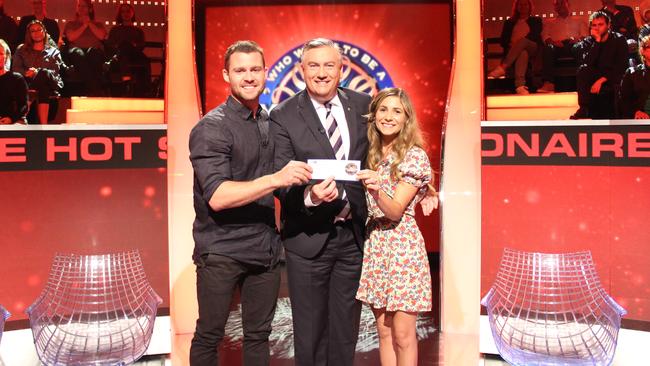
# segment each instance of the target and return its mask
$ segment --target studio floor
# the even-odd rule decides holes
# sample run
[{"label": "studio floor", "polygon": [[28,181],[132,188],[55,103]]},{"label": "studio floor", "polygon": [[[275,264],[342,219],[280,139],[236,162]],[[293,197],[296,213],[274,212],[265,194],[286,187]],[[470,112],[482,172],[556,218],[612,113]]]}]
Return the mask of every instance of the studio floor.
[{"label": "studio floor", "polygon": [[[503,366],[508,364],[497,356],[484,356],[470,351],[478,340],[466,336],[448,335],[444,336],[436,332],[425,339],[419,339],[419,358],[418,365],[422,366],[429,365],[444,365],[461,366],[466,365]],[[189,365],[188,357],[191,335],[179,335],[174,338],[174,351],[172,355],[154,356],[145,357],[135,364],[139,366],[184,366]],[[221,366],[232,366],[241,365],[241,347],[222,347]],[[379,354],[377,348],[363,352],[357,351],[354,366],[379,366]],[[295,365],[293,358],[280,358],[275,355],[271,357],[271,366]]]},{"label": "studio floor", "polygon": [[[439,282],[438,257],[430,258],[434,297],[433,302],[435,311],[420,315],[417,322],[418,346],[418,365],[451,365],[455,366],[470,365],[507,365],[499,357],[482,358],[478,351],[478,337],[444,334],[439,333],[439,321],[437,308],[439,303]],[[270,338],[271,358],[271,366],[287,366],[294,365],[291,323],[291,316],[286,279],[286,274],[283,270],[282,280],[276,313],[273,323],[273,331]],[[355,359],[355,366],[380,366],[377,335],[374,324],[374,318],[369,308],[364,306],[361,318],[360,331]],[[233,300],[230,317],[226,327],[227,338],[220,347],[220,365],[225,366],[241,365],[241,334],[239,300],[236,295]],[[171,355],[145,357],[135,364],[141,366],[150,366],[165,365],[184,366],[189,365],[189,351],[192,333],[174,336]]]}]

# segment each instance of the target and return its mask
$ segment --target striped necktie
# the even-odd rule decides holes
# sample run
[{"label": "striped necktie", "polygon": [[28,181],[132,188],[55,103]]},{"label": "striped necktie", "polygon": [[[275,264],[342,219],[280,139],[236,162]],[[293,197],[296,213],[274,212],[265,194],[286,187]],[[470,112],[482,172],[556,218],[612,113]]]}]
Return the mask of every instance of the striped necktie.
[{"label": "striped necktie", "polygon": [[330,143],[335,153],[336,158],[339,160],[346,160],[345,153],[343,147],[343,143],[341,135],[340,130],[334,116],[331,112],[332,103],[325,103],[326,112],[325,125]]},{"label": "striped necktie", "polygon": [[[331,113],[332,103],[325,103],[326,112],[325,125],[330,143],[335,153],[336,158],[339,160],[345,160],[346,158],[345,152],[343,148],[343,143],[341,133],[333,114]],[[341,199],[345,201],[346,203],[342,210],[337,215],[335,221],[342,221],[350,218],[350,214],[351,208],[345,190],[343,190]]]}]

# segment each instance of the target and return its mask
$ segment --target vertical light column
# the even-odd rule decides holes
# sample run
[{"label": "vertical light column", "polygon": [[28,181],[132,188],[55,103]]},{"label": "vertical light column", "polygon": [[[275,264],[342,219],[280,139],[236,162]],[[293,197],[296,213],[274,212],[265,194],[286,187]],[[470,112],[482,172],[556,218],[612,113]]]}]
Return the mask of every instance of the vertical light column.
[{"label": "vertical light column", "polygon": [[189,133],[200,117],[200,99],[198,91],[197,74],[194,59],[194,43],[192,27],[192,0],[176,0],[167,2],[168,29],[167,38],[167,51],[165,120],[168,126],[168,212],[170,295],[172,334],[180,334],[193,332],[198,311],[196,301],[195,278],[195,269],[191,257],[194,245],[191,231],[194,214],[192,199],[193,172],[189,159],[189,150],[188,145]]},{"label": "vertical light column", "polygon": [[[442,179],[442,195],[441,274],[442,302],[441,307],[442,331],[446,333],[470,335],[479,335],[481,242],[480,229],[481,222],[480,189],[480,123],[482,111],[482,84],[475,81],[482,80],[481,63],[481,26],[480,1],[470,0],[455,0],[455,37],[454,58],[445,123],[443,131],[444,147],[444,155]],[[469,350],[465,348],[465,353],[470,354]],[[476,343],[476,355],[479,348]]]}]

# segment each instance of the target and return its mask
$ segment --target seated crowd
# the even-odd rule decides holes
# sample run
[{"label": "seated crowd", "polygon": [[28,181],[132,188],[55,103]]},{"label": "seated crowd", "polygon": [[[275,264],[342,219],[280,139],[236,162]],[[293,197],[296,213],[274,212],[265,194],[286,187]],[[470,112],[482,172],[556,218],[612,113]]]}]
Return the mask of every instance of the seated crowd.
[{"label": "seated crowd", "polygon": [[[650,25],[637,26],[632,8],[616,4],[616,0],[602,0],[602,8],[591,13],[588,24],[570,15],[569,0],[554,0],[555,17],[543,22],[541,18],[533,15],[533,5],[531,0],[514,0],[511,16],[504,23],[500,40],[505,56],[499,65],[487,75],[492,78],[504,77],[509,67],[514,66],[515,93],[528,94],[535,89],[539,93],[555,92],[558,60],[569,59],[574,63],[575,77],[579,108],[570,118],[574,119],[585,118],[601,119],[624,118],[649,118],[644,108],[650,91],[650,79],[645,78],[650,52],[646,52],[646,47],[650,47]],[[644,21],[650,14],[649,10],[642,14]]]},{"label": "seated crowd", "polygon": [[143,52],[145,41],[144,31],[135,25],[135,12],[132,5],[123,3],[117,6],[116,24],[108,33],[103,23],[95,20],[95,13],[91,0],[77,0],[74,20],[66,22],[62,33],[55,19],[47,18],[44,0],[32,0],[33,15],[22,16],[18,24],[4,12],[4,0],[0,0],[0,73],[0,124],[26,123],[28,110],[33,110],[31,123],[46,124],[49,119],[51,100],[59,96],[66,84],[77,84],[70,94],[89,96],[119,96],[127,94],[134,96],[147,96],[151,75],[149,59]]}]

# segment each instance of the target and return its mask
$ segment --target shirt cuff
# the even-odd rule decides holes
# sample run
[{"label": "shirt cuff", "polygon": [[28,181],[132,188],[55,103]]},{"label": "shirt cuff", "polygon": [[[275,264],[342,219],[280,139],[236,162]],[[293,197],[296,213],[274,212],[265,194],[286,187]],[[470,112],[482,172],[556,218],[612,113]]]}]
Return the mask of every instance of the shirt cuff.
[{"label": "shirt cuff", "polygon": [[310,197],[310,193],[311,191],[312,185],[307,185],[304,190],[304,204],[306,208],[309,208],[318,206],[318,205],[313,203]]}]

